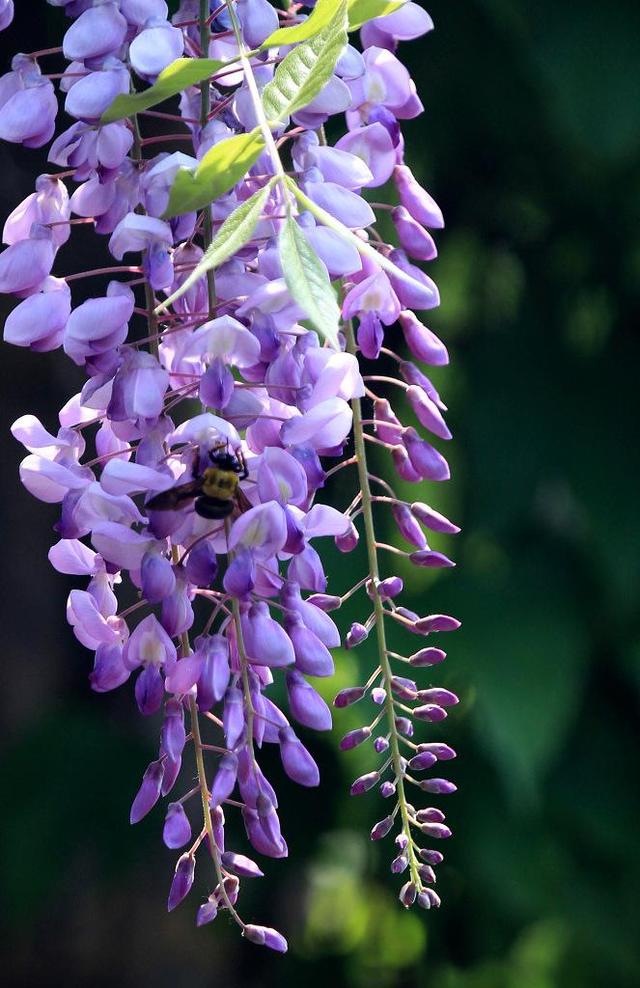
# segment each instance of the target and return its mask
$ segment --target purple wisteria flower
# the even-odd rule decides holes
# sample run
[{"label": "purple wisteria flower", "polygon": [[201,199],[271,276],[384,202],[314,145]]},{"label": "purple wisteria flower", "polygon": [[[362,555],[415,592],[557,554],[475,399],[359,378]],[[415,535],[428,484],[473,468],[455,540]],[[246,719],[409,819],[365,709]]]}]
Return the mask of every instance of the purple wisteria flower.
[{"label": "purple wisteria flower", "polygon": [[[440,301],[436,285],[418,264],[436,258],[433,231],[443,227],[442,211],[409,169],[399,122],[423,111],[413,83],[398,54],[399,43],[426,34],[434,26],[426,12],[413,2],[363,23],[346,0],[320,0],[281,11],[266,0],[183,1],[170,21],[165,0],[49,0],[71,17],[59,51],[16,56],[0,83],[0,138],[37,149],[52,141],[59,109],[52,79],[58,79],[67,119],[48,153],[55,173],[40,175],[34,192],[6,220],[0,257],[0,289],[18,300],[3,329],[5,341],[42,352],[60,347],[86,375],[82,390],[67,401],[52,432],[30,414],[17,419],[12,432],[28,451],[19,473],[31,495],[61,507],[49,560],[58,571],[86,581],[69,595],[67,617],[79,642],[94,654],[90,688],[101,693],[131,682],[139,713],[158,723],[158,755],[145,770],[131,806],[133,824],[169,795],[162,832],[166,848],[179,852],[167,901],[171,911],[191,894],[197,862],[211,892],[196,914],[200,926],[226,910],[250,942],[285,952],[287,940],[274,929],[245,922],[238,907],[240,880],[263,876],[246,850],[277,859],[288,854],[276,791],[259,764],[264,745],[277,746],[284,774],[303,788],[320,785],[319,768],[297,729],[332,730],[332,713],[312,681],[334,674],[334,648],[361,648],[376,656],[365,682],[341,690],[334,707],[374,704],[339,744],[344,751],[368,744],[373,767],[353,781],[352,796],[378,788],[388,814],[371,829],[372,841],[395,836],[391,872],[408,875],[399,895],[403,905],[438,906],[434,868],[443,856],[421,842],[450,836],[439,808],[415,809],[408,787],[439,796],[456,790],[452,782],[428,772],[456,755],[444,742],[414,739],[414,730],[440,722],[458,698],[448,690],[419,684],[413,674],[446,658],[431,636],[455,630],[460,622],[447,615],[420,616],[402,606],[403,579],[387,568],[388,551],[419,567],[450,568],[452,560],[429,546],[426,530],[455,535],[459,528],[421,500],[406,500],[368,467],[369,444],[382,448],[402,482],[447,480],[449,466],[437,444],[451,439],[440,396],[418,363],[439,366],[449,361],[446,346],[421,320]],[[98,270],[65,274],[57,256],[77,224],[92,223],[113,261]],[[334,592],[340,573],[325,573],[320,548],[328,538],[344,553],[365,542],[369,569],[354,587]],[[326,482],[351,470],[358,493],[340,509],[322,502]],[[373,517],[388,510],[408,551],[379,543]],[[360,594],[363,616],[341,634],[332,615],[351,595]],[[430,640],[407,656],[389,650],[387,628]],[[239,812],[247,838],[241,851],[226,844],[225,814]],[[398,243],[386,244],[375,229],[376,210],[390,211]],[[362,193],[390,182],[396,203],[371,203]],[[174,134],[149,135],[150,112],[172,123]],[[117,590],[127,580],[136,591],[135,603],[122,610]],[[347,122],[334,148],[326,144],[324,125]],[[41,64],[48,56],[68,63],[50,77]],[[0,2],[0,29],[11,22],[14,4]],[[83,302],[73,292],[77,279],[90,281]]]}]

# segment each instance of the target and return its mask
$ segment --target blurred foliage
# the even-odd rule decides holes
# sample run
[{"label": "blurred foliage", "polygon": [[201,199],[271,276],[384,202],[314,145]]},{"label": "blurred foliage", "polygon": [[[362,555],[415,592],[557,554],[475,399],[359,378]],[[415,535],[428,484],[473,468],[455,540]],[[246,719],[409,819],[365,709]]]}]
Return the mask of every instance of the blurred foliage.
[{"label": "blurred foliage", "polygon": [[[87,688],[88,654],[75,646],[64,622],[64,584],[45,564],[55,511],[29,501],[16,480],[17,451],[5,435],[13,417],[32,409],[49,424],[75,378],[57,357],[3,350],[3,587],[5,739],[0,776],[3,798],[0,869],[7,942],[3,981],[10,985],[239,986],[337,985],[394,988],[630,988],[640,982],[636,893],[640,876],[635,841],[639,815],[637,701],[640,682],[640,558],[636,525],[640,454],[637,440],[640,283],[640,130],[638,118],[640,8],[635,0],[526,3],[522,0],[433,0],[436,33],[402,49],[428,111],[406,127],[408,157],[445,209],[447,223],[434,271],[444,302],[430,323],[450,344],[453,364],[433,375],[451,409],[453,482],[423,495],[465,526],[458,540],[434,538],[434,545],[454,553],[459,568],[440,577],[421,571],[409,577],[407,605],[423,612],[450,611],[465,622],[432,680],[459,690],[464,701],[433,735],[448,739],[462,754],[451,770],[460,790],[447,806],[455,834],[438,882],[444,905],[438,914],[403,913],[395,900],[398,882],[388,874],[390,847],[369,844],[368,830],[384,811],[374,795],[350,801],[347,785],[370,761],[362,749],[340,756],[336,740],[360,720],[358,707],[337,714],[334,736],[308,739],[323,769],[323,792],[301,792],[283,780],[277,757],[269,752],[265,768],[278,784],[291,854],[288,862],[267,862],[265,884],[246,888],[246,914],[288,929],[292,950],[284,961],[244,945],[223,920],[196,933],[191,903],[167,918],[162,909],[174,857],[160,845],[161,811],[129,831],[128,806],[155,741],[156,724],[140,723],[126,694],[96,698]],[[35,25],[24,4],[3,42],[8,51],[45,47],[59,37],[61,13],[41,4],[46,16]],[[39,154],[3,147],[2,214],[30,192]],[[322,686],[327,695],[365,675],[374,657],[368,643],[355,653],[338,653],[336,681]],[[347,558],[326,552],[336,588],[344,589],[363,562],[361,550]],[[388,542],[398,538],[383,512],[379,523]],[[341,618],[346,626],[363,605],[350,603]],[[330,492],[344,504],[343,482]],[[208,877],[198,875],[199,892],[208,891]]]}]

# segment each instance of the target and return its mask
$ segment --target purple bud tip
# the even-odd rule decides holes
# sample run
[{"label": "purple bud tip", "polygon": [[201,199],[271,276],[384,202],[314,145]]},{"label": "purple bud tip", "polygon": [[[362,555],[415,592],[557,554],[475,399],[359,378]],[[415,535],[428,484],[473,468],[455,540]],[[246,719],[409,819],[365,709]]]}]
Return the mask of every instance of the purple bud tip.
[{"label": "purple bud tip", "polygon": [[407,835],[404,833],[399,833],[395,839],[395,844],[397,848],[401,851],[405,849],[408,845],[409,841]]},{"label": "purple bud tip", "polygon": [[158,760],[150,764],[144,774],[140,788],[131,806],[130,819],[131,824],[137,823],[151,810],[159,798],[164,774],[164,764]]},{"label": "purple bud tip", "polygon": [[450,691],[442,688],[432,688],[419,693],[420,700],[427,702],[433,702],[444,707],[458,705],[459,699],[457,695]]},{"label": "purple bud tip", "polygon": [[175,909],[184,899],[188,894],[193,884],[195,869],[195,858],[188,853],[184,853],[178,860],[169,894],[168,903],[168,911]]},{"label": "purple bud tip", "polygon": [[444,615],[433,615],[417,620],[415,627],[416,632],[420,634],[427,634],[433,632],[447,632],[456,630],[461,626],[461,622],[452,616]]},{"label": "purple bud tip", "polygon": [[410,554],[409,559],[415,566],[434,568],[447,568],[454,567],[456,564],[445,555],[438,551],[424,549],[426,550],[419,550]]},{"label": "purple bud tip", "polygon": [[394,859],[391,864],[391,869],[392,873],[396,874],[400,874],[405,871],[408,865],[408,858],[404,855],[400,854]]},{"label": "purple bud tip", "polygon": [[422,880],[427,884],[434,884],[436,881],[436,876],[434,871],[432,867],[425,864],[418,867],[418,872]]},{"label": "purple bud tip", "polygon": [[417,892],[416,886],[411,882],[407,882],[400,891],[399,896],[400,901],[405,908],[409,908],[415,903]]},{"label": "purple bud tip", "polygon": [[457,791],[457,786],[448,780],[440,778],[432,778],[434,779],[422,780],[419,784],[421,789],[426,792],[437,794],[451,794]]},{"label": "purple bud tip", "polygon": [[445,814],[440,809],[433,807],[427,807],[429,808],[424,808],[418,811],[416,818],[419,823],[432,822],[442,823],[445,819]]},{"label": "purple bud tip", "polygon": [[342,604],[341,598],[337,596],[318,593],[316,594],[312,594],[307,600],[307,602],[326,612],[332,611],[340,608]]},{"label": "purple bud tip", "polygon": [[288,946],[286,939],[275,929],[266,927],[253,925],[249,924],[244,927],[243,932],[244,936],[251,942],[258,945],[267,947],[278,952],[286,953]]},{"label": "purple bud tip", "polygon": [[371,840],[374,841],[384,838],[390,831],[393,825],[393,816],[388,816],[385,818],[377,822],[372,829],[370,835]]},{"label": "purple bud tip", "polygon": [[199,927],[207,924],[211,922],[216,918],[218,910],[216,903],[210,899],[206,902],[200,905],[197,913],[196,924]]},{"label": "purple bud tip", "polygon": [[441,903],[440,897],[431,889],[423,889],[420,893],[417,898],[418,905],[424,909],[430,909],[431,907],[438,908]]},{"label": "purple bud tip", "polygon": [[436,839],[446,839],[452,836],[452,832],[446,825],[434,822],[434,823],[426,822],[428,823],[421,824],[420,829],[426,835]]},{"label": "purple bud tip", "polygon": [[438,722],[444,720],[447,716],[446,710],[439,706],[434,704],[425,704],[425,705],[414,708],[414,716],[419,720],[431,722]]},{"label": "purple bud tip", "polygon": [[456,752],[449,745],[438,742],[433,742],[425,744],[420,744],[418,747],[418,753],[426,752],[430,752],[439,760],[450,760],[456,758]]},{"label": "purple bud tip", "polygon": [[419,854],[421,859],[433,866],[443,863],[444,858],[443,854],[437,850],[429,849],[420,849]]},{"label": "purple bud tip", "polygon": [[410,664],[415,667],[428,667],[442,662],[446,657],[446,652],[438,648],[433,647],[429,647],[420,650],[412,655],[409,660]]},{"label": "purple bud tip", "polygon": [[347,733],[340,741],[340,749],[345,751],[350,750],[358,746],[368,739],[371,735],[371,731],[369,727],[362,727]]},{"label": "purple bud tip", "polygon": [[191,837],[192,832],[190,824],[182,804],[178,803],[171,803],[168,808],[163,831],[163,839],[166,846],[171,849],[177,849],[187,844]]},{"label": "purple bud tip", "polygon": [[414,732],[412,722],[407,717],[399,717],[395,719],[395,726],[398,732],[408,737],[412,737]]},{"label": "purple bud tip", "polygon": [[386,781],[382,783],[380,789],[380,793],[383,798],[388,798],[394,795],[396,791],[396,787],[394,783],[390,781]]},{"label": "purple bud tip", "polygon": [[344,708],[360,700],[365,694],[364,688],[360,687],[350,687],[342,690],[337,694],[334,700],[334,706],[338,708]]},{"label": "purple bud tip", "polygon": [[223,866],[237,875],[248,878],[259,877],[263,877],[263,873],[255,862],[247,856],[228,851],[222,854],[221,859]]},{"label": "purple bud tip", "polygon": [[386,697],[386,691],[380,687],[375,687],[371,692],[371,698],[373,702],[377,705],[381,705],[385,703]]},{"label": "purple bud tip", "polygon": [[374,740],[374,750],[379,754],[389,749],[389,743],[388,739],[382,736],[380,736]]},{"label": "purple bud tip", "polygon": [[370,772],[356,779],[351,786],[350,791],[351,796],[355,796],[363,794],[369,790],[379,781],[380,777],[379,772]]},{"label": "purple bud tip", "polygon": [[460,531],[459,527],[437,512],[424,503],[418,502],[411,503],[411,510],[415,517],[424,525],[432,530],[448,534],[456,534]]},{"label": "purple bud tip", "polygon": [[410,759],[409,764],[410,769],[414,771],[421,771],[430,768],[437,760],[436,756],[430,752],[422,752]]},{"label": "purple bud tip", "polygon": [[[399,576],[393,576],[383,580],[377,584],[377,592],[379,597],[383,600],[392,599],[398,596],[402,591],[404,586],[403,581]],[[375,596],[375,591],[373,583],[369,580],[366,586],[367,594],[373,600]]]},{"label": "purple bud tip", "polygon": [[401,699],[414,700],[417,696],[417,686],[413,681],[400,677],[394,676],[391,680],[391,685],[393,693]]},{"label": "purple bud tip", "polygon": [[344,645],[347,649],[353,648],[368,638],[368,632],[364,625],[357,622],[352,624],[352,625],[346,637]]}]

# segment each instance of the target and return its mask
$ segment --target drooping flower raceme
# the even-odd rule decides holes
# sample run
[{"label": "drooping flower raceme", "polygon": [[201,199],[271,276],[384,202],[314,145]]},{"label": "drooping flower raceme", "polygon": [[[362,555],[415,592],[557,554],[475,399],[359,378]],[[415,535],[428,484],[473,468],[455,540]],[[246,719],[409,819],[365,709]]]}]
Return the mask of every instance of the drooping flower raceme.
[{"label": "drooping flower raceme", "polygon": [[[263,745],[277,745],[285,775],[301,786],[319,785],[319,770],[296,727],[330,731],[333,715],[313,683],[332,675],[341,635],[332,615],[345,599],[360,593],[363,618],[344,631],[345,648],[369,644],[376,657],[366,682],[341,690],[334,707],[373,704],[362,725],[343,736],[342,749],[371,745],[371,769],[350,787],[354,797],[377,787],[390,809],[371,830],[371,839],[395,838],[391,870],[407,877],[399,895],[403,905],[438,906],[434,869],[443,856],[421,842],[450,836],[440,808],[416,809],[409,800],[409,786],[437,795],[454,791],[453,783],[429,772],[456,753],[441,741],[413,742],[414,723],[436,724],[458,700],[449,690],[418,684],[417,672],[446,658],[431,636],[454,630],[459,622],[446,615],[419,616],[402,605],[403,579],[379,565],[378,554],[390,550],[425,568],[454,565],[429,547],[425,530],[455,534],[457,527],[418,498],[408,503],[368,468],[369,445],[382,446],[400,479],[416,485],[449,477],[445,456],[423,433],[449,441],[442,400],[421,366],[447,364],[447,348],[416,314],[438,306],[438,288],[418,264],[437,256],[432,233],[444,225],[440,208],[408,168],[400,122],[418,116],[423,107],[397,48],[432,29],[430,17],[414,2],[327,0],[279,11],[266,0],[184,0],[171,21],[164,0],[49,0],[71,17],[59,53],[68,63],[58,86],[67,119],[52,144],[59,103],[42,61],[57,51],[16,56],[0,84],[0,136],[36,149],[48,144],[51,169],[5,222],[0,289],[18,300],[5,325],[5,340],[37,351],[61,348],[86,374],[85,386],[63,406],[54,432],[27,413],[13,425],[13,434],[28,450],[19,472],[30,494],[61,509],[49,561],[59,572],[80,578],[67,603],[67,617],[78,640],[95,654],[90,687],[101,693],[131,682],[139,711],[159,721],[159,756],[146,768],[130,811],[133,824],[168,796],[162,839],[179,852],[167,903],[172,910],[191,892],[197,859],[211,893],[196,913],[199,926],[226,909],[250,941],[283,952],[287,941],[273,928],[248,924],[238,910],[240,879],[261,876],[260,865],[225,842],[225,813],[239,812],[248,842],[259,855],[286,856],[276,792],[258,764]],[[329,587],[319,551],[329,537],[346,553],[365,540],[369,569],[351,590]],[[115,262],[97,270],[62,274],[74,225],[91,222]],[[342,470],[357,473],[357,496],[340,510],[321,500],[326,480]],[[378,543],[373,518],[389,511],[409,552]],[[430,640],[408,657],[388,649],[388,626]],[[389,210],[398,246],[386,244],[376,230],[376,210]],[[185,793],[183,762],[195,757],[198,785]],[[276,678],[286,684],[287,709],[276,705],[270,687]],[[396,204],[375,203],[375,190],[391,181]],[[335,146],[326,144],[325,123],[344,123]],[[79,277],[91,286],[84,302],[73,296]],[[13,4],[0,5],[0,26],[10,23]],[[161,120],[169,132],[146,134],[154,121]],[[409,422],[393,404],[401,394]]]}]

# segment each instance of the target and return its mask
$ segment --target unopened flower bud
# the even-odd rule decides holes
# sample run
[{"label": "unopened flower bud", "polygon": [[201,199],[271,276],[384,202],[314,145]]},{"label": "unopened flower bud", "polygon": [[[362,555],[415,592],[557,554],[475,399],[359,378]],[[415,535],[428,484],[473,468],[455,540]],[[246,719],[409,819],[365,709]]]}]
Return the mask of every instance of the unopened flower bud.
[{"label": "unopened flower bud", "polygon": [[440,897],[436,894],[434,890],[429,888],[421,890],[417,898],[418,905],[422,908],[427,910],[433,907],[438,908],[441,903]]},{"label": "unopened flower bud", "polygon": [[420,522],[431,530],[447,534],[456,534],[461,530],[458,526],[451,522],[444,516],[422,502],[413,502],[411,505],[411,511]]},{"label": "unopened flower bud", "polygon": [[346,649],[350,649],[362,643],[368,636],[368,632],[365,626],[358,622],[354,622],[351,627],[345,639],[344,646]]},{"label": "unopened flower bud", "polygon": [[396,874],[400,874],[405,871],[409,863],[408,858],[405,854],[400,854],[392,861],[391,865],[391,869],[392,873]]},{"label": "unopened flower bud", "polygon": [[425,568],[454,568],[456,564],[443,553],[433,550],[423,549],[410,554],[409,558],[413,565]]},{"label": "unopened flower bud", "polygon": [[344,751],[353,749],[361,744],[371,736],[371,731],[369,727],[362,727],[349,732],[340,740],[340,749]]},{"label": "unopened flower bud", "polygon": [[393,676],[391,680],[391,687],[394,694],[401,699],[414,700],[417,695],[417,686],[415,682],[404,677]]},{"label": "unopened flower bud", "polygon": [[444,720],[447,716],[447,712],[441,707],[435,704],[426,704],[414,708],[413,713],[415,717],[419,720],[435,723]]},{"label": "unopened flower bud", "polygon": [[439,742],[431,742],[418,745],[418,753],[430,752],[439,760],[450,760],[456,758],[456,752],[449,745]]},{"label": "unopened flower bud", "polygon": [[411,907],[415,901],[417,892],[416,886],[411,882],[407,882],[400,891],[399,896],[400,901],[405,908]]},{"label": "unopened flower bud", "polygon": [[255,862],[251,859],[241,854],[237,854],[228,850],[221,855],[221,861],[223,866],[238,876],[250,878],[259,877],[263,877],[263,873]]},{"label": "unopened flower bud", "polygon": [[288,950],[287,940],[275,929],[250,924],[243,927],[243,935],[251,942],[258,945],[267,947],[278,952],[284,953]]},{"label": "unopened flower bud", "polygon": [[170,890],[168,900],[168,911],[175,909],[184,899],[188,894],[193,884],[195,869],[195,857],[188,853],[184,853],[178,860]]},{"label": "unopened flower bud", "polygon": [[350,687],[342,690],[337,694],[333,702],[335,707],[342,708],[349,706],[359,701],[365,695],[365,691],[363,687]]},{"label": "unopened flower bud", "polygon": [[350,794],[354,796],[363,794],[369,790],[379,781],[380,777],[379,772],[374,771],[359,777],[352,784],[350,790]]},{"label": "unopened flower bud", "polygon": [[427,546],[427,541],[420,525],[416,520],[409,507],[403,503],[395,503],[392,507],[392,512],[400,533],[406,541],[422,550]]},{"label": "unopened flower bud", "polygon": [[171,849],[177,849],[184,846],[191,838],[191,826],[181,803],[171,803],[168,807],[163,830],[163,840],[166,846]]},{"label": "unopened flower bud", "polygon": [[439,808],[431,807],[420,809],[416,814],[416,818],[419,823],[432,822],[442,823],[445,819],[445,815]]},{"label": "unopened flower bud", "polygon": [[441,688],[431,688],[426,690],[419,690],[418,695],[421,702],[432,703],[436,703],[444,707],[453,706],[459,704],[459,699],[456,694],[448,690]]},{"label": "unopened flower bud", "polygon": [[144,774],[141,785],[131,807],[130,816],[131,825],[139,822],[154,806],[160,795],[164,769],[162,761],[158,760],[150,764]]},{"label": "unopened flower bud", "polygon": [[198,927],[205,925],[211,922],[216,918],[218,910],[217,903],[210,898],[198,908],[196,923]]},{"label": "unopened flower bud", "polygon": [[428,634],[434,632],[444,632],[455,631],[461,626],[461,622],[455,618],[447,615],[432,615],[418,620],[414,629],[420,634]]},{"label": "unopened flower bud", "polygon": [[395,725],[398,732],[408,737],[412,737],[414,732],[413,726],[410,720],[406,717],[397,717],[395,720]]},{"label": "unopened flower bud", "polygon": [[421,780],[419,786],[423,791],[435,794],[451,794],[457,791],[457,786],[448,780],[440,778],[431,778],[433,779]]},{"label": "unopened flower bud", "polygon": [[410,664],[417,668],[435,665],[443,661],[446,657],[446,652],[438,648],[432,647],[422,649],[412,655],[409,659]]},{"label": "unopened flower bud", "polygon": [[393,825],[393,817],[390,815],[379,821],[373,827],[370,834],[371,840],[379,840],[385,837],[390,831]]},{"label": "unopened flower bud", "polygon": [[380,582],[377,587],[379,596],[384,600],[393,599],[399,595],[402,591],[404,586],[403,581],[399,576],[393,576],[385,579]]},{"label": "unopened flower bud", "polygon": [[424,752],[414,756],[409,762],[409,768],[413,771],[421,771],[430,768],[437,760],[436,756],[429,752]]},{"label": "unopened flower bud", "polygon": [[444,857],[442,853],[436,850],[422,848],[419,852],[421,859],[433,866],[441,864],[444,859]]},{"label": "unopened flower bud", "polygon": [[445,839],[450,837],[452,833],[450,829],[446,825],[435,822],[426,822],[420,825],[420,829],[423,834],[436,839]]},{"label": "unopened flower bud", "polygon": [[342,599],[338,596],[318,593],[310,595],[306,602],[310,603],[324,611],[329,612],[340,608],[342,604]]}]

